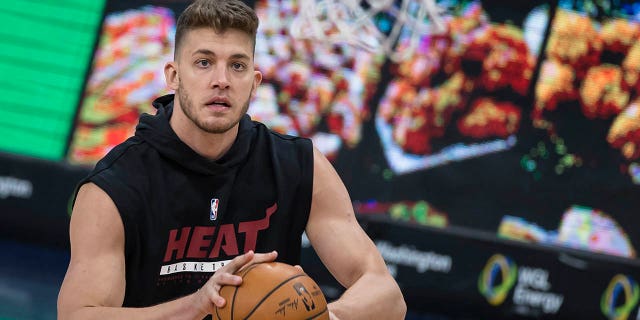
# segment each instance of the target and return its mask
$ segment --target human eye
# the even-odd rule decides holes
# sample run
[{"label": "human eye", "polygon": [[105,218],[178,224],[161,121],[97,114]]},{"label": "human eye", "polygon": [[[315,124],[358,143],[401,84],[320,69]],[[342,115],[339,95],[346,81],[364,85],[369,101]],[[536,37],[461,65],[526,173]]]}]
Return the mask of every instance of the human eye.
[{"label": "human eye", "polygon": [[210,62],[208,60],[204,59],[200,59],[196,61],[196,66],[197,66],[201,68],[206,68],[210,66]]},{"label": "human eye", "polygon": [[235,62],[231,64],[231,66],[232,70],[240,72],[246,70],[246,68],[247,68],[245,64],[240,62]]}]

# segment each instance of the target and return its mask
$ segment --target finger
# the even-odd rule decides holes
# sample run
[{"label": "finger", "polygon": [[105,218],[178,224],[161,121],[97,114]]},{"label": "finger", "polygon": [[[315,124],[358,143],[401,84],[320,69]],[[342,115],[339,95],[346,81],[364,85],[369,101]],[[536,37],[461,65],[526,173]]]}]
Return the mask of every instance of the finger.
[{"label": "finger", "polygon": [[240,268],[238,271],[242,271],[249,266],[255,264],[274,261],[277,257],[277,251],[273,251],[268,253],[258,253],[254,255],[253,259]]},{"label": "finger", "polygon": [[234,273],[238,271],[247,264],[251,262],[254,258],[255,254],[252,249],[244,254],[236,257],[229,263],[219,270],[217,271],[221,271],[223,270],[230,273]]},{"label": "finger", "polygon": [[241,284],[242,284],[242,277],[233,274],[227,273],[221,273],[213,276],[216,277],[214,286],[218,291],[222,286],[226,285],[237,286]]},{"label": "finger", "polygon": [[212,303],[215,307],[222,308],[226,304],[226,300],[219,295],[219,290],[212,285],[206,285],[199,290],[195,293],[202,298],[197,299],[204,302],[202,303],[207,306],[205,308],[209,314],[214,308],[210,307]]},{"label": "finger", "polygon": [[304,272],[304,269],[299,265],[294,265],[294,267],[298,269],[302,272]]},{"label": "finger", "polygon": [[211,290],[210,293],[209,298],[210,300],[216,307],[221,308],[225,306],[226,304],[226,300],[221,296],[219,294],[218,290]]},{"label": "finger", "polygon": [[256,254],[251,250],[244,254],[236,257],[223,267],[215,272],[214,274],[198,292],[202,295],[204,295],[206,300],[214,304],[217,308],[222,308],[226,303],[225,299],[220,296],[219,292],[223,286],[227,285],[234,286],[240,285],[242,282],[242,277],[233,274],[252,261]]},{"label": "finger", "polygon": [[214,304],[218,307],[223,307],[226,303],[225,299],[221,297],[219,293],[223,286],[238,286],[242,284],[243,280],[240,276],[232,274],[228,272],[220,272],[220,270],[214,274],[205,285],[204,290],[207,296],[209,301]]},{"label": "finger", "polygon": [[277,258],[278,254],[275,250],[268,253],[264,253],[256,254],[255,255],[252,261],[252,263],[256,263],[269,262],[273,261]]}]

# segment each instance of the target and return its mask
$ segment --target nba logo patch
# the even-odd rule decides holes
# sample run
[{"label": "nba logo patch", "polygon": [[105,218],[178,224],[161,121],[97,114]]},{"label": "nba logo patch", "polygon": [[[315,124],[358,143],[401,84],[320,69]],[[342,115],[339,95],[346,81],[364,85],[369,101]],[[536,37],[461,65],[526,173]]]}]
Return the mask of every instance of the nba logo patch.
[{"label": "nba logo patch", "polygon": [[210,212],[210,219],[211,221],[215,221],[217,218],[218,213],[218,209],[219,199],[215,198],[213,198],[211,199]]}]

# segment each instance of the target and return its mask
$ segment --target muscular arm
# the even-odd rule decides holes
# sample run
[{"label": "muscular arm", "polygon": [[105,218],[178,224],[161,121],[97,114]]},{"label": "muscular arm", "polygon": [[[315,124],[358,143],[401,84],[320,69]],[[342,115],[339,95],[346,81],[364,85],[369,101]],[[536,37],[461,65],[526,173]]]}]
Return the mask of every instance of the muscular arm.
[{"label": "muscular arm", "polygon": [[70,228],[71,256],[69,266],[58,296],[58,319],[202,319],[205,315],[213,312],[216,305],[220,307],[226,303],[218,294],[221,285],[238,285],[242,282],[241,278],[232,274],[237,270],[250,263],[275,260],[275,253],[257,255],[252,252],[236,257],[232,262],[216,272],[200,290],[193,294],[165,303],[145,308],[122,308],[125,290],[124,226],[114,203],[104,191],[90,182],[82,186],[78,193],[71,219]]},{"label": "muscular arm", "polygon": [[404,319],[406,311],[406,306],[401,292],[397,284],[388,271],[382,258],[373,243],[357,222],[349,195],[342,182],[330,163],[318,150],[314,148],[314,169],[313,198],[306,233],[320,258],[331,273],[348,290],[337,300],[329,305],[330,311],[341,320],[354,319]]}]

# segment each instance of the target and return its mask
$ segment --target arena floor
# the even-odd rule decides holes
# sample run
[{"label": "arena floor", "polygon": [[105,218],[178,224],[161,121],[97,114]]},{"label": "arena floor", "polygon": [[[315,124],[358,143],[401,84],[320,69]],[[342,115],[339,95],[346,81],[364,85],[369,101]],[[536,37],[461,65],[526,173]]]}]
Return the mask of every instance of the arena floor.
[{"label": "arena floor", "polygon": [[24,319],[35,320],[56,319],[56,303],[58,291],[68,263],[69,255],[66,251],[2,240],[0,244],[0,258],[2,262],[0,266],[0,319]]}]

